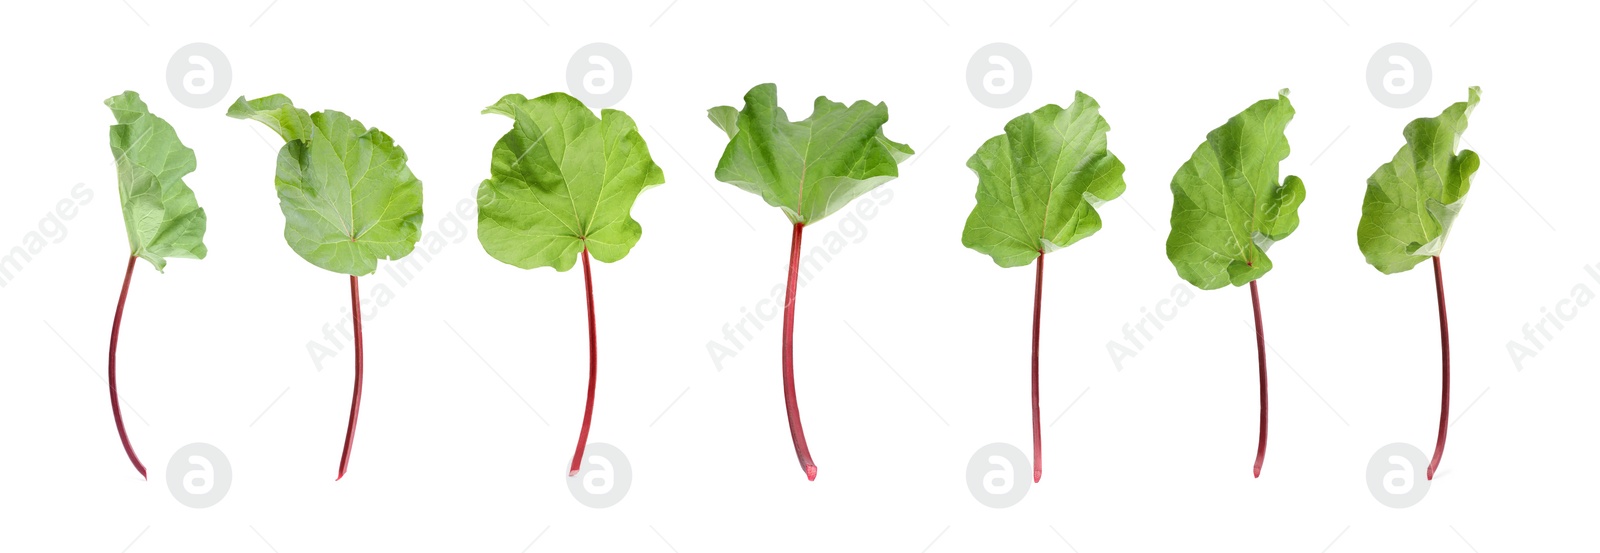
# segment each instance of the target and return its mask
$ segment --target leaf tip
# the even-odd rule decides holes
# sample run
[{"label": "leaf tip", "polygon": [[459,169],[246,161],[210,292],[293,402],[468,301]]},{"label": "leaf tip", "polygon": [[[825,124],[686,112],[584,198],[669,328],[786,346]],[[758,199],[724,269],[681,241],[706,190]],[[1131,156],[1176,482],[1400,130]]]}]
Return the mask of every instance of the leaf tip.
[{"label": "leaf tip", "polygon": [[[527,101],[526,97],[519,93],[511,93],[503,96],[494,103],[484,108],[479,114],[496,114],[508,117],[515,118],[513,107]],[[564,93],[557,92],[550,95]]]},{"label": "leaf tip", "polygon": [[725,132],[730,141],[738,134],[738,121],[739,113],[737,109],[730,106],[717,106],[707,110],[707,117],[712,123]]},{"label": "leaf tip", "polygon": [[770,99],[775,103],[776,99],[776,84],[771,82],[758,84],[749,89],[743,98],[747,107],[752,102],[752,98],[760,98],[764,97]]},{"label": "leaf tip", "polygon": [[233,118],[242,119],[248,118],[252,110],[249,105],[248,101],[245,96],[241,95],[230,105],[226,112],[226,115]]},{"label": "leaf tip", "polygon": [[114,109],[120,104],[127,103],[142,103],[138,93],[131,90],[126,90],[121,93],[107,98],[104,102],[105,105]]},{"label": "leaf tip", "polygon": [[1090,95],[1080,90],[1075,92],[1074,102],[1083,106],[1097,109],[1101,107],[1097,100]]}]

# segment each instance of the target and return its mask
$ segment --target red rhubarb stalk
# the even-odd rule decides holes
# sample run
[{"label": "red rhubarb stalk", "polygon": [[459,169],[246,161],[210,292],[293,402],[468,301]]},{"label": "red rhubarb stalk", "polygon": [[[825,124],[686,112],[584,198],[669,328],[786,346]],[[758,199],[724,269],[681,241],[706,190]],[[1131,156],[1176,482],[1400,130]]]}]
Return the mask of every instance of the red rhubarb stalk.
[{"label": "red rhubarb stalk", "polygon": [[1254,477],[1259,477],[1264,460],[1267,442],[1268,422],[1268,396],[1266,364],[1266,353],[1262,320],[1257,281],[1251,280],[1250,286],[1254,316],[1258,356],[1260,391],[1260,415],[1258,448],[1253,469]]},{"label": "red rhubarb stalk", "polygon": [[1040,416],[1039,361],[1042,294],[1044,252],[1041,250],[1036,263],[1036,284],[1034,300],[1032,341],[1032,366],[1031,370],[1032,392],[1033,454],[1033,482],[1039,482],[1042,474],[1042,446]]},{"label": "red rhubarb stalk", "polygon": [[1441,333],[1442,369],[1442,391],[1440,421],[1436,447],[1427,471],[1427,478],[1431,480],[1441,460],[1444,451],[1448,426],[1450,391],[1450,359],[1449,338],[1444,287],[1442,280],[1442,271],[1440,258],[1434,255],[1433,264]]},{"label": "red rhubarb stalk", "polygon": [[594,300],[590,267],[590,257],[585,246],[582,255],[582,260],[588,319],[590,366],[586,404],[579,436],[574,455],[570,467],[569,476],[576,476],[580,470],[587,439],[589,433],[594,402],[597,374],[597,345]]},{"label": "red rhubarb stalk", "polygon": [[120,404],[118,398],[116,366],[116,356],[120,325],[133,271],[137,260],[137,256],[130,256],[115,313],[110,338],[108,369],[108,380],[111,405],[117,431],[123,447],[128,457],[141,476],[147,478],[146,470],[136,455],[128,437],[120,410]]},{"label": "red rhubarb stalk", "polygon": [[353,330],[355,365],[353,394],[349,419],[337,480],[342,479],[347,470],[353,444],[361,398],[363,378],[363,350],[358,278],[354,275],[350,275],[350,282],[352,305]]},{"label": "red rhubarb stalk", "polygon": [[782,374],[785,400],[790,431],[798,459],[809,480],[814,480],[818,469],[812,460],[805,438],[796,398],[793,368],[793,349],[794,317],[801,246],[803,223],[795,223],[793,234],[785,304],[782,350]]}]

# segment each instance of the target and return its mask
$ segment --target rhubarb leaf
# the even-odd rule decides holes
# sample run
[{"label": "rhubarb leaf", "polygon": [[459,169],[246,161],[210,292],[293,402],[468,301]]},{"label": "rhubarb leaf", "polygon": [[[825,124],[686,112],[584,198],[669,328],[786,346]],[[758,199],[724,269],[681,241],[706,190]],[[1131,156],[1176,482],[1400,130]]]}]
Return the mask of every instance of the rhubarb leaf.
[{"label": "rhubarb leaf", "polygon": [[715,173],[717,179],[761,196],[768,204],[781,209],[792,223],[814,223],[846,205],[853,199],[899,176],[897,165],[914,154],[910,147],[887,139],[881,129],[889,117],[887,105],[858,101],[848,106],[818,96],[811,115],[804,120],[792,123],[777,101],[775,84],[760,84],[744,96],[745,106],[734,119],[732,107],[724,106],[709,109],[708,117],[730,136]]},{"label": "rhubarb leaf", "polygon": [[1096,100],[1079,91],[1066,109],[1052,104],[1016,118],[1005,125],[1005,133],[987,140],[966,163],[978,176],[977,204],[969,216],[962,237],[962,244],[992,257],[1001,268],[1027,265],[1040,255],[1068,246],[1102,228],[1096,207],[1124,192],[1123,163],[1107,149],[1108,122],[1101,116]]},{"label": "rhubarb leaf", "polygon": [[1480,164],[1479,156],[1471,150],[1456,151],[1457,144],[1468,125],[1468,117],[1479,100],[1479,87],[1468,89],[1468,101],[1452,104],[1437,117],[1415,119],[1404,128],[1405,144],[1388,163],[1381,166],[1369,177],[1358,230],[1358,243],[1367,261],[1380,271],[1389,274],[1407,271],[1419,263],[1442,252],[1452,223],[1462,207],[1473,176]]},{"label": "rhubarb leaf", "polygon": [[208,253],[203,241],[207,220],[192,191],[181,179],[196,169],[195,152],[182,144],[172,126],[150,112],[137,93],[127,91],[104,102],[112,111],[118,124],[110,126],[110,144],[118,174],[120,200],[132,255],[145,259],[162,271],[168,258],[203,259]]},{"label": "rhubarb leaf", "polygon": [[422,184],[407,167],[407,156],[389,135],[375,128],[369,128],[339,111],[327,110],[309,114],[280,94],[248,101],[242,97],[228,109],[228,116],[259,121],[278,133],[286,142],[278,154],[275,186],[285,218],[284,237],[295,252],[314,265],[335,272],[357,276],[374,273],[378,259],[400,259],[411,252],[418,238],[422,217]]},{"label": "rhubarb leaf", "polygon": [[1279,163],[1289,155],[1290,147],[1284,131],[1295,112],[1287,97],[1288,91],[1283,89],[1277,98],[1259,101],[1211,132],[1176,173],[1170,186],[1175,196],[1166,253],[1183,279],[1202,289],[1216,289],[1227,285],[1242,286],[1264,275],[1273,268],[1265,250],[1292,233],[1299,224],[1298,208],[1306,196],[1303,180],[1291,174],[1279,185]]},{"label": "rhubarb leaf", "polygon": [[486,252],[502,262],[525,269],[548,266],[562,272],[571,268],[585,248],[596,259],[608,263],[622,259],[641,238],[642,228],[629,214],[641,191],[665,182],[663,171],[654,163],[634,121],[622,111],[605,109],[599,118],[579,100],[560,92],[529,99],[518,93],[505,96],[482,112],[504,115],[514,120],[513,128],[498,141],[493,150],[489,179],[482,182],[478,191],[479,239]]}]

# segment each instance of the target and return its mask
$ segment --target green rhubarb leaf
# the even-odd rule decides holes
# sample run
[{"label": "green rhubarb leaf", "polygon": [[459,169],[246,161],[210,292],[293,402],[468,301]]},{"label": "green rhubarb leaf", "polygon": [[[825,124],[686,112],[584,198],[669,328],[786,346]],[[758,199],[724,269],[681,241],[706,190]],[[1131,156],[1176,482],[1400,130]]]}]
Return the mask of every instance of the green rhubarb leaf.
[{"label": "green rhubarb leaf", "polygon": [[858,101],[848,106],[818,96],[811,115],[804,120],[792,123],[777,101],[775,84],[760,84],[744,96],[745,106],[734,118],[734,108],[725,106],[709,109],[708,117],[728,134],[730,139],[715,172],[717,179],[761,196],[768,204],[781,209],[792,223],[814,223],[846,205],[853,199],[899,176],[897,165],[914,153],[908,146],[887,139],[881,128],[889,119],[887,104]]},{"label": "green rhubarb leaf", "polygon": [[1098,102],[1081,91],[1066,109],[1052,104],[1015,118],[1005,126],[1005,133],[987,140],[966,163],[978,176],[977,204],[968,219],[962,237],[963,245],[988,255],[1001,267],[1024,266],[1043,254],[1060,249],[1089,236],[1102,227],[1096,207],[1124,192],[1123,163],[1107,149],[1108,122],[1100,115]]},{"label": "green rhubarb leaf", "polygon": [[1283,89],[1276,99],[1261,100],[1210,133],[1175,175],[1170,186],[1175,196],[1166,253],[1183,279],[1202,289],[1216,289],[1227,285],[1242,286],[1266,274],[1273,266],[1265,251],[1274,243],[1288,237],[1299,224],[1298,208],[1305,198],[1305,188],[1300,178],[1290,175],[1279,185],[1279,163],[1289,155],[1290,147],[1284,132],[1295,112],[1287,97],[1288,91]]},{"label": "green rhubarb leaf", "polygon": [[104,101],[118,122],[110,127],[110,143],[118,174],[120,200],[132,254],[150,262],[159,270],[164,270],[167,258],[203,259],[208,252],[202,241],[207,220],[192,191],[181,178],[196,169],[195,152],[182,144],[172,126],[150,112],[137,93],[129,91]]},{"label": "green rhubarb leaf", "polygon": [[1464,202],[1472,178],[1481,163],[1478,155],[1469,149],[1456,153],[1457,144],[1468,125],[1468,117],[1479,100],[1479,87],[1468,89],[1468,101],[1452,104],[1437,117],[1415,119],[1404,128],[1405,144],[1389,162],[1379,167],[1368,180],[1358,231],[1358,243],[1367,261],[1380,271],[1389,274],[1406,271],[1423,261],[1442,252],[1449,231]]},{"label": "green rhubarb leaf", "polygon": [[407,167],[407,155],[390,136],[332,109],[309,114],[280,94],[248,101],[242,97],[229,108],[228,116],[259,121],[278,133],[286,142],[278,154],[275,186],[285,218],[284,237],[295,252],[314,265],[335,272],[359,276],[374,273],[378,259],[398,260],[413,251],[422,221],[422,184]]},{"label": "green rhubarb leaf", "polygon": [[665,182],[663,171],[654,163],[633,119],[621,111],[605,109],[599,118],[580,101],[564,93],[552,93],[532,99],[511,93],[483,111],[512,118],[514,127],[498,141],[493,149],[490,178],[482,182],[478,191],[479,239],[486,252],[502,262],[525,269],[548,266],[562,272],[571,268],[585,248],[598,261],[613,262],[622,259],[641,238],[642,228],[629,214],[641,191]]}]

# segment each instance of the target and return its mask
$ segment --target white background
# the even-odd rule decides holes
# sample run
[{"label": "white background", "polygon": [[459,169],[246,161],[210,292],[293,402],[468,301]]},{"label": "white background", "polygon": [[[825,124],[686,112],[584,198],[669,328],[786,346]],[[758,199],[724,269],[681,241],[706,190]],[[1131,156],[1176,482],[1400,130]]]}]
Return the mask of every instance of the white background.
[{"label": "white background", "polygon": [[[1600,317],[1584,309],[1518,371],[1506,347],[1579,284],[1600,290],[1583,268],[1597,261],[1593,151],[1592,5],[1568,2],[1451,1],[1039,2],[912,0],[784,3],[651,0],[616,4],[504,0],[407,6],[375,2],[17,2],[3,8],[0,152],[10,185],[0,206],[0,248],[19,247],[78,182],[94,196],[0,292],[0,549],[22,551],[818,551],[1556,551],[1595,550],[1595,349]],[[602,367],[591,441],[617,445],[633,465],[633,488],[618,506],[593,510],[568,493],[566,468],[581,415],[587,363],[581,273],[513,269],[481,252],[470,215],[464,228],[440,226],[487,174],[491,147],[510,122],[477,112],[504,94],[562,91],[571,53],[592,41],[617,45],[633,64],[633,88],[617,107],[634,116],[669,182],[642,195],[634,211],[646,233],[625,261],[595,266]],[[861,240],[843,249],[799,295],[797,372],[805,425],[821,474],[809,483],[796,465],[782,410],[777,319],[718,371],[705,348],[783,280],[791,230],[779,211],[711,176],[726,139],[703,115],[762,82],[775,82],[792,117],[804,118],[815,95],[889,102],[888,135],[917,149]],[[347,278],[308,265],[286,246],[271,180],[278,137],[223,113],[233,98],[283,92],[307,109],[340,109],[395,136],[426,186],[425,226],[448,244],[404,287],[381,272],[362,281],[368,295],[385,282],[395,294],[366,324],[366,392],[350,475],[334,482],[349,400],[349,348],[316,369],[306,348],[348,312]],[[991,509],[967,492],[966,464],[981,445],[1006,441],[1027,452],[1031,269],[1002,270],[958,240],[977,183],[964,160],[1009,119],[1046,103],[1069,103],[1075,89],[1096,96],[1112,126],[1110,147],[1126,164],[1127,194],[1102,208],[1104,230],[1050,258],[1045,282],[1043,377],[1045,477],[1013,508]],[[1256,435],[1256,370],[1247,290],[1202,291],[1119,372],[1105,348],[1181,283],[1164,255],[1172,174],[1212,127],[1286,86],[1298,111],[1282,173],[1302,175],[1309,191],[1298,232],[1272,249],[1275,269],[1261,281],[1274,407],[1265,473],[1250,478]],[[1426,268],[1386,277],[1364,263],[1354,238],[1366,177],[1400,146],[1403,124],[1462,100],[1470,84],[1485,90],[1465,138],[1485,159],[1444,256],[1455,358],[1453,426],[1440,474],[1420,505],[1393,510],[1367,491],[1366,463],[1382,445],[1405,441],[1431,453],[1438,418],[1438,340],[1432,278]],[[209,214],[208,259],[137,267],[123,325],[120,378],[130,435],[153,479],[141,481],[120,451],[102,380],[110,321],[127,253],[101,100],[136,89],[197,153],[200,168],[186,179]],[[988,42],[1010,42],[1029,56],[1034,84],[1021,104],[998,110],[976,102],[963,79],[969,57]],[[164,479],[171,454],[192,441],[217,445],[232,464],[233,488],[217,506],[194,510],[175,501]],[[1389,42],[1413,43],[1432,61],[1433,86],[1419,105],[1399,110],[1377,102],[1365,81],[1368,57]],[[179,104],[164,80],[171,54],[194,41],[220,47],[234,72],[227,99],[204,110]],[[810,228],[811,246],[846,219],[837,215]]]}]

